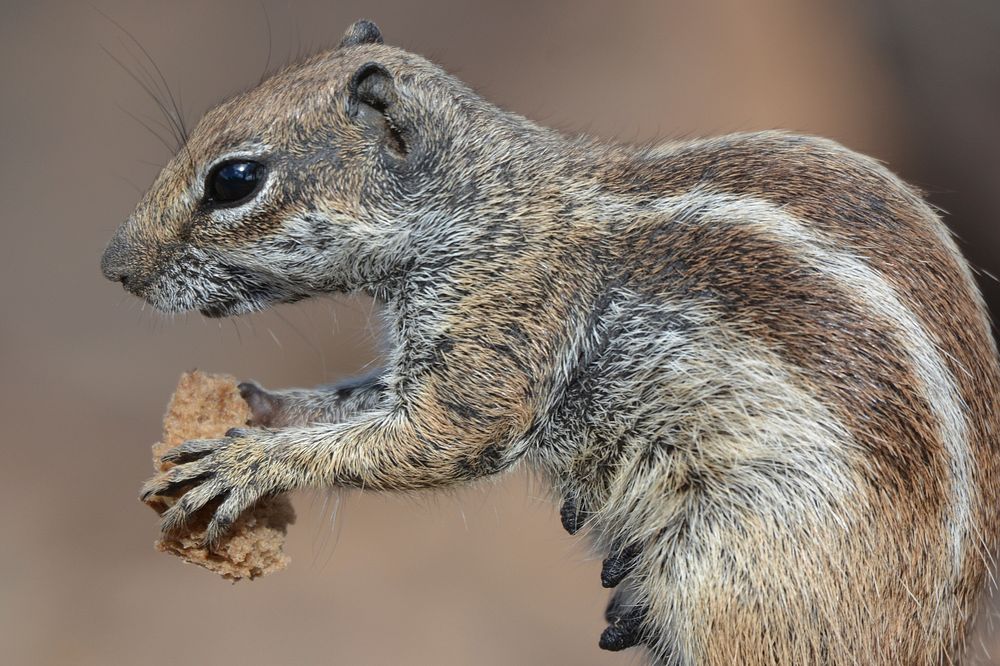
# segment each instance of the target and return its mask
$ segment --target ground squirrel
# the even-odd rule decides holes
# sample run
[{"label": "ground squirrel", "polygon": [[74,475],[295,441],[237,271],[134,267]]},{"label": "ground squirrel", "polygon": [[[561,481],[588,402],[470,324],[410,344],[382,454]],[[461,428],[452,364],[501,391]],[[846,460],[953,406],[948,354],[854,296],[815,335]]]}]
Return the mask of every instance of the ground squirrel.
[{"label": "ground squirrel", "polygon": [[611,650],[642,644],[660,664],[802,663],[935,664],[957,658],[998,532],[1000,373],[989,319],[971,273],[944,225],[919,195],[876,162],[826,140],[770,131],[635,147],[568,137],[498,109],[426,59],[384,44],[377,27],[363,20],[350,28],[337,48],[290,67],[208,112],[109,244],[101,263],[105,275],[162,311],[228,316],[320,294],[363,291],[383,305],[391,350],[384,371],[330,388],[270,392],[252,383],[241,386],[260,426],[231,431],[225,439],[189,442],[167,456],[179,465],[143,495],[186,491],[164,518],[165,531],[217,499],[209,537],[217,539],[243,510],[264,495],[308,487],[350,486],[383,491],[444,487],[526,464],[546,477],[561,499],[563,524],[572,533],[585,525],[604,554],[603,585],[616,588],[600,644]]}]

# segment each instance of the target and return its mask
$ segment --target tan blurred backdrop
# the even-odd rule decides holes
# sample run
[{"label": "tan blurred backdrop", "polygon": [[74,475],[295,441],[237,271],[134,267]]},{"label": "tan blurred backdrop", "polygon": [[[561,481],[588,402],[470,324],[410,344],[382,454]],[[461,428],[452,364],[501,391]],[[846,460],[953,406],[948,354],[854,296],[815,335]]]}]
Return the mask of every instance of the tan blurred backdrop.
[{"label": "tan blurred backdrop", "polygon": [[[229,323],[152,314],[100,276],[98,262],[102,247],[166,158],[164,148],[129,115],[157,117],[155,106],[101,48],[135,68],[135,48],[101,13],[123,24],[154,57],[193,123],[204,109],[261,77],[271,36],[272,67],[335,41],[353,19],[375,19],[390,42],[427,55],[506,108],[558,127],[631,140],[779,127],[826,135],[877,157],[931,193],[977,265],[1000,273],[1000,235],[1000,2],[863,2],[652,2],[250,1],[150,3],[3,0],[0,10],[0,216],[0,406],[3,430],[0,472],[0,662],[14,664],[163,664],[224,662],[246,664],[635,664],[637,655],[601,653],[596,646],[606,594],[599,585],[599,561],[562,529],[545,489],[521,473],[457,493],[421,499],[351,495],[340,502],[321,496],[297,496],[300,519],[290,533],[291,568],[266,579],[234,586],[152,550],[157,520],[135,500],[139,484],[151,471],[148,445],[157,438],[164,404],[180,372],[192,367],[229,372],[273,386],[317,384],[363,369],[376,353],[370,302],[345,298],[297,305]],[[1000,289],[985,278],[983,285],[995,310]],[[983,639],[1000,653],[995,631]]]}]

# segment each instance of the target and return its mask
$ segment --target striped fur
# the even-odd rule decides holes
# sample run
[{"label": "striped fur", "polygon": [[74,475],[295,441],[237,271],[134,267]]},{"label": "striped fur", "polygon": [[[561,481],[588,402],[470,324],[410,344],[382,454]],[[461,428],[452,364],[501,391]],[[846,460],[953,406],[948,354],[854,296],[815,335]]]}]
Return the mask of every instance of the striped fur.
[{"label": "striped fur", "polygon": [[[357,24],[339,48],[291,68],[210,112],[113,240],[104,259],[105,272],[160,309],[226,316],[329,292],[364,291],[383,304],[390,351],[384,371],[360,380],[313,390],[268,391],[250,382],[241,387],[260,425],[217,441],[192,442],[170,455],[179,465],[142,491],[183,495],[163,519],[168,531],[218,497],[208,534],[218,539],[238,513],[266,493],[337,485],[389,491],[444,487],[526,464],[548,479],[562,501],[566,529],[589,528],[596,549],[607,554],[602,582],[616,588],[602,645],[614,650],[641,643],[657,664],[943,664],[958,659],[998,534],[998,363],[990,323],[968,267],[933,210],[882,166],[826,140],[769,131],[637,148],[564,137],[494,107],[420,57],[383,45],[374,25]],[[234,154],[266,162],[269,179],[249,203],[219,211],[203,204],[203,179],[213,164]]]}]

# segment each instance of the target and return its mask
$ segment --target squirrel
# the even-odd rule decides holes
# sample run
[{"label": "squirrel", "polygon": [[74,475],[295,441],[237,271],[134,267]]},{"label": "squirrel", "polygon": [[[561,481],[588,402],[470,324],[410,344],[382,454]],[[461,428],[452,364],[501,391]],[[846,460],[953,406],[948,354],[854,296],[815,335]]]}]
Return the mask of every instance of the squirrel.
[{"label": "squirrel", "polygon": [[824,139],[771,131],[632,147],[562,134],[496,108],[429,60],[385,44],[375,24],[359,20],[334,49],[295,64],[208,112],[111,240],[102,259],[102,273],[159,310],[225,317],[318,295],[359,291],[381,303],[390,350],[383,370],[364,378],[313,390],[270,391],[250,381],[239,386],[255,418],[221,439],[190,441],[164,456],[178,465],[143,488],[142,495],[180,495],[161,524],[169,532],[202,508],[212,512],[207,541],[216,543],[240,513],[264,496],[296,489],[347,486],[388,492],[447,487],[526,465],[549,481],[569,533],[586,528],[604,560],[600,583],[614,590],[599,644],[610,651],[641,645],[656,664],[940,664],[959,659],[1000,531],[1000,369],[989,317],[970,270],[945,226],[920,195],[877,162]]}]

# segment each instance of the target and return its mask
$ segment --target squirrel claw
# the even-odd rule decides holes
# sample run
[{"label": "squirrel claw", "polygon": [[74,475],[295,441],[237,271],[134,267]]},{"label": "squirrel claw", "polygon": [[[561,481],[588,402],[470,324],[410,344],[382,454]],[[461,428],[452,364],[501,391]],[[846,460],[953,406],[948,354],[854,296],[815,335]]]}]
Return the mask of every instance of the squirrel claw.
[{"label": "squirrel claw", "polygon": [[180,464],[194,461],[204,457],[212,453],[220,448],[220,440],[190,440],[164,453],[160,458],[160,462]]},{"label": "squirrel claw", "polygon": [[[612,606],[616,606],[614,598],[606,613],[609,617],[610,625],[602,632],[599,642],[599,648],[610,651],[619,651],[639,644],[643,639],[642,627],[646,614],[646,609],[640,606],[632,607],[619,614],[613,614]],[[615,610],[619,611],[623,608],[619,605]]]},{"label": "squirrel claw", "polygon": [[177,497],[176,501],[163,512],[161,528],[164,533],[174,532],[185,525],[191,516],[216,501],[221,502],[214,508],[205,535],[205,545],[211,548],[222,539],[242,512],[264,496],[291,489],[295,480],[277,468],[268,454],[268,441],[265,433],[236,429],[229,437],[215,440],[193,440],[180,445],[161,458],[168,462],[176,462],[175,466],[151,479],[141,490],[140,499],[146,501],[155,495]]},{"label": "squirrel claw", "polygon": [[564,502],[560,509],[560,517],[562,525],[567,532],[572,535],[577,533],[583,526],[586,520],[586,516],[574,499],[567,498]]},{"label": "squirrel claw", "polygon": [[617,586],[634,568],[641,553],[641,546],[637,543],[633,543],[622,549],[613,551],[603,562],[601,574],[601,582],[603,587],[610,588]]},{"label": "squirrel claw", "polygon": [[211,461],[205,458],[200,458],[193,462],[172,468],[164,473],[160,474],[146,482],[140,492],[140,501],[145,502],[154,495],[165,496],[175,496],[181,493],[183,487],[195,484],[199,484],[212,475],[213,470]]}]

